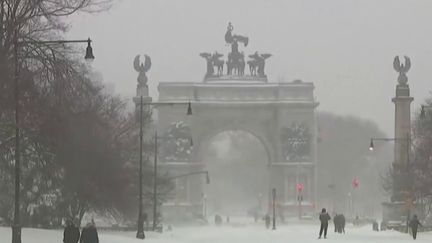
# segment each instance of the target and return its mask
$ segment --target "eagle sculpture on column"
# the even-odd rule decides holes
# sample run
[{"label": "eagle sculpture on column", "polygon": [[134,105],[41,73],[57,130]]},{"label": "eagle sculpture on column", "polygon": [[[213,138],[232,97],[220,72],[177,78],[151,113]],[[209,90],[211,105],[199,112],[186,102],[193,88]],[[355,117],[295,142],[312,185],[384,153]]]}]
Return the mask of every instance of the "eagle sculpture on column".
[{"label": "eagle sculpture on column", "polygon": [[395,56],[393,64],[394,68],[399,74],[398,79],[398,83],[401,85],[406,85],[408,82],[408,78],[406,75],[406,74],[409,70],[411,66],[411,62],[409,57],[405,56],[404,57],[405,61],[405,65],[400,63],[399,57],[397,56]]},{"label": "eagle sculpture on column", "polygon": [[140,55],[137,55],[134,60],[134,66],[135,70],[139,73],[137,80],[140,86],[141,85],[146,85],[148,80],[146,73],[151,67],[151,58],[147,55],[143,55],[145,56],[145,60],[144,64],[142,63],[140,63]]}]

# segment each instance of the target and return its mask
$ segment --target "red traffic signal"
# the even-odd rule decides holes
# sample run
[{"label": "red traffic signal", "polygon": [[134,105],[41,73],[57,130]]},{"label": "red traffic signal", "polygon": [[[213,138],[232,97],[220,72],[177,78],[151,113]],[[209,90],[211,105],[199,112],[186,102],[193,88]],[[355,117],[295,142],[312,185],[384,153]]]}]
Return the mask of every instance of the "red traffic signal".
[{"label": "red traffic signal", "polygon": [[358,188],[360,183],[358,178],[354,178],[352,182],[353,189],[354,188]]},{"label": "red traffic signal", "polygon": [[296,188],[298,193],[299,192],[300,194],[300,191],[301,193],[304,188],[304,184],[300,183],[297,183]]}]

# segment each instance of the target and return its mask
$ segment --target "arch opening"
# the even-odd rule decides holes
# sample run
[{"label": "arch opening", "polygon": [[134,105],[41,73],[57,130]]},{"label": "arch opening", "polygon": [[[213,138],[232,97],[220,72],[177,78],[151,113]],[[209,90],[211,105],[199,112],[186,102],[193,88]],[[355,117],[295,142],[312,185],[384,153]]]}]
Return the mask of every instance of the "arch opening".
[{"label": "arch opening", "polygon": [[255,135],[250,132],[242,130],[226,130],[217,133],[208,139],[205,146],[202,150],[201,160],[205,165],[210,174],[212,182],[204,188],[204,193],[206,208],[206,214],[211,215],[218,214],[222,216],[249,217],[260,217],[267,212],[269,189],[269,159],[268,152],[263,142]]}]

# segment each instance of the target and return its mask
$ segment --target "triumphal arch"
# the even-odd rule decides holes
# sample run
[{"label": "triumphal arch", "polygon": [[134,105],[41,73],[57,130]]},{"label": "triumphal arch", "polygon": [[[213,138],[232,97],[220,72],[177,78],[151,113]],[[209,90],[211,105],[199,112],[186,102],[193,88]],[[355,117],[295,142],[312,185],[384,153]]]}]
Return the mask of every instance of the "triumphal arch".
[{"label": "triumphal arch", "polygon": [[[171,176],[186,174],[206,170],[206,163],[204,153],[212,137],[224,131],[231,130],[245,131],[255,136],[265,148],[267,161],[263,161],[267,166],[270,175],[269,192],[275,187],[277,193],[276,200],[280,213],[297,215],[300,203],[304,212],[312,212],[316,201],[317,137],[316,110],[318,104],[314,97],[314,84],[298,80],[291,82],[270,82],[265,72],[266,61],[272,55],[256,52],[245,56],[249,39],[245,36],[233,34],[233,26],[229,23],[225,36],[226,43],[230,45],[230,50],[225,61],[221,53],[200,53],[207,67],[203,80],[198,82],[160,82],[158,87],[159,95],[158,103],[191,103],[192,115],[187,115],[184,109],[163,105],[157,106],[157,132],[163,137],[172,137],[176,139],[161,140],[158,158],[158,168],[161,173],[167,173]],[[206,180],[205,176],[188,176],[176,179],[175,186],[171,196],[162,207],[164,216],[173,212],[198,216],[203,214]],[[146,83],[139,85],[137,96],[148,94]],[[136,65],[138,72],[140,65]],[[211,183],[219,183],[212,180]]]}]

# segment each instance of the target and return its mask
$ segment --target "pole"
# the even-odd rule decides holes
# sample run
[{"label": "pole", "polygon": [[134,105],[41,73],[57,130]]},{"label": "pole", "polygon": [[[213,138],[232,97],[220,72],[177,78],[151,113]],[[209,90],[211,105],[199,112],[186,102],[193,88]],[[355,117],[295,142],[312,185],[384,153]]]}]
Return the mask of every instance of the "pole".
[{"label": "pole", "polygon": [[297,193],[298,209],[298,218],[301,219],[300,204],[301,204],[300,201],[300,192],[298,188],[297,188],[299,185],[300,184],[299,179],[299,163],[297,163],[296,170],[296,189]]},{"label": "pole", "polygon": [[153,185],[153,231],[157,230],[156,229],[157,211],[157,166],[158,148],[158,142],[157,131],[155,131],[155,138],[154,143],[155,141],[154,154],[154,166]]},{"label": "pole", "polygon": [[276,190],[274,187],[272,191],[273,200],[272,204],[273,212],[273,225],[272,230],[276,230]]},{"label": "pole", "polygon": [[142,160],[142,156],[143,150],[142,152],[143,146],[143,96],[141,96],[140,99],[140,115],[139,113],[140,119],[140,144],[139,165],[139,213],[138,218],[137,233],[136,238],[140,239],[144,239],[145,237],[143,225],[143,190],[142,186],[143,182],[142,183],[143,177],[142,171],[143,169]]},{"label": "pole", "polygon": [[18,34],[16,29],[14,36],[14,84],[15,88],[14,92],[15,104],[15,172],[15,187],[14,210],[14,219],[12,229],[12,243],[21,243],[21,237],[20,214],[20,208],[19,210],[20,202],[20,141],[19,118],[19,73],[18,50]]},{"label": "pole", "polygon": [[299,206],[298,211],[298,215],[300,221],[302,217],[302,199],[303,201],[302,193],[300,193],[298,197]]},{"label": "pole", "polygon": [[[407,152],[406,161],[406,169],[407,173],[405,173],[408,178],[406,178],[405,182],[410,184],[407,187],[407,189],[411,188],[411,190],[412,190],[412,185],[411,180],[414,178],[411,178],[411,173],[409,161],[410,159],[409,155],[410,151],[410,137],[409,133],[407,133],[407,137],[406,146],[407,149],[406,154]],[[408,204],[409,202],[407,209],[407,216],[406,229],[406,233],[409,233],[410,212],[411,208],[411,202],[413,202],[412,197],[412,191],[410,191],[408,189]]]},{"label": "pole", "polygon": [[206,196],[203,192],[202,201],[203,199],[203,213],[202,211],[203,217],[206,221],[207,220],[207,216],[206,201]]}]

